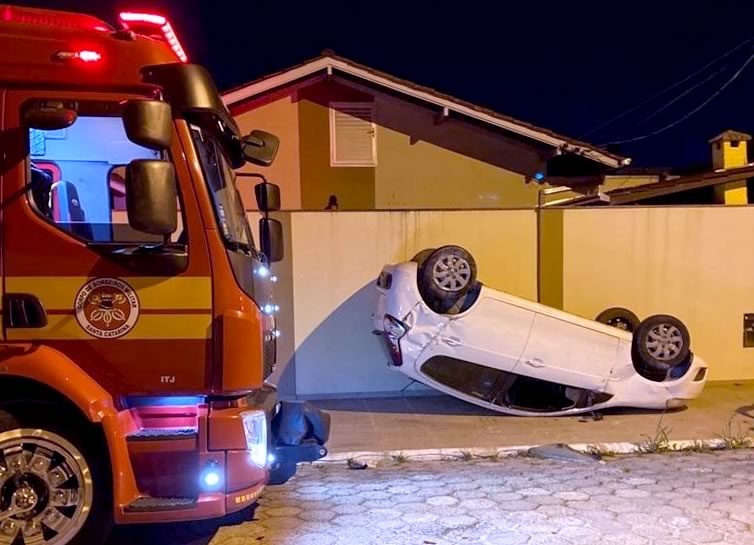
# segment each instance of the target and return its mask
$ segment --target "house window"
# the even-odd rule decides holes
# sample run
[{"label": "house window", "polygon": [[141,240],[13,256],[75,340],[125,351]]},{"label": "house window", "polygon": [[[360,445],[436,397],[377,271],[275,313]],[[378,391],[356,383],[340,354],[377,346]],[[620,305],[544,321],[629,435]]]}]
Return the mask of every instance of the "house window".
[{"label": "house window", "polygon": [[330,104],[330,143],[331,167],[373,167],[377,165],[376,144],[376,127],[374,121],[374,102],[339,102]]}]

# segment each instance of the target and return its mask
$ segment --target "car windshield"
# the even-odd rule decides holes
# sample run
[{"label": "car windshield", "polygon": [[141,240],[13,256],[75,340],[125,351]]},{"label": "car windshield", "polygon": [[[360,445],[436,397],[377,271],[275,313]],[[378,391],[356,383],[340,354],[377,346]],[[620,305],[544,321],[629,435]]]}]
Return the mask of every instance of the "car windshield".
[{"label": "car windshield", "polygon": [[211,194],[219,227],[226,242],[235,249],[254,251],[253,237],[248,223],[240,194],[237,189],[235,174],[226,156],[222,146],[215,136],[208,131],[200,127],[192,125],[191,129],[192,135],[207,183]]}]

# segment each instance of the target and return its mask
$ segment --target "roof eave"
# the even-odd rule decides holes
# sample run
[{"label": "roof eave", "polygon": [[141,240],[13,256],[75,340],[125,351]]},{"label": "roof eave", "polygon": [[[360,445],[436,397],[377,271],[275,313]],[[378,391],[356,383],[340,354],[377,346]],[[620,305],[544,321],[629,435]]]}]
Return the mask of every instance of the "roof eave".
[{"label": "roof eave", "polygon": [[616,168],[629,165],[632,160],[599,149],[564,139],[472,108],[465,104],[427,92],[427,90],[407,86],[340,59],[324,56],[275,75],[257,81],[224,94],[222,98],[228,107],[285,85],[291,82],[307,78],[321,71],[327,71],[329,75],[335,69],[348,75],[362,79],[376,85],[416,98],[454,113],[462,115],[551,146],[562,151],[578,155],[603,164],[611,168]]}]

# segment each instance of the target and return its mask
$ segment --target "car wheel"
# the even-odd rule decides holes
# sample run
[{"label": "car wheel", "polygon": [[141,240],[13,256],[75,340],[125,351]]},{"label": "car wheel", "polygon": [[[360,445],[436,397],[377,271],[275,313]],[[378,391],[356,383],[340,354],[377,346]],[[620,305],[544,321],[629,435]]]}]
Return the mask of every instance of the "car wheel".
[{"label": "car wheel", "polygon": [[604,310],[595,319],[595,321],[621,329],[630,332],[634,332],[639,325],[640,321],[636,314],[627,309],[619,307],[615,307]]},{"label": "car wheel", "polygon": [[420,269],[424,263],[430,255],[437,250],[434,248],[428,248],[430,249],[425,249],[417,253],[411,260],[412,262],[416,262]]},{"label": "car wheel", "polygon": [[444,302],[455,301],[469,291],[476,283],[477,270],[475,261],[469,251],[457,246],[444,246],[431,253],[420,267],[419,272],[419,286],[424,295],[432,299]]},{"label": "car wheel", "polygon": [[682,363],[690,356],[690,335],[685,325],[677,318],[667,315],[654,315],[641,322],[634,333],[633,340],[633,351],[637,360],[637,364],[656,372],[665,372],[673,367]]},{"label": "car wheel", "polygon": [[0,484],[0,543],[33,543],[41,545],[101,545],[106,541],[112,525],[112,493],[110,471],[102,452],[103,444],[86,424],[82,426],[79,415],[71,415],[60,407],[42,404],[9,403],[0,406],[0,456],[4,461]]}]

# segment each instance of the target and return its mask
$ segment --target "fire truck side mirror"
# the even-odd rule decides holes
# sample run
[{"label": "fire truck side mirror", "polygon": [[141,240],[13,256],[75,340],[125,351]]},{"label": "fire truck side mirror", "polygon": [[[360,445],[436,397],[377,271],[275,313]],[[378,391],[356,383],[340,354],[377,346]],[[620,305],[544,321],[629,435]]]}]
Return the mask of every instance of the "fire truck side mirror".
[{"label": "fire truck side mirror", "polygon": [[130,100],[125,103],[123,114],[123,123],[128,139],[132,142],[152,150],[162,151],[170,147],[173,133],[172,118],[172,110],[168,103],[156,100]]},{"label": "fire truck side mirror", "polygon": [[254,130],[242,138],[241,143],[244,159],[250,163],[261,166],[270,166],[274,160],[279,147],[279,138],[271,133],[259,130]]},{"label": "fire truck side mirror", "polygon": [[256,201],[259,210],[265,213],[280,210],[281,206],[280,190],[279,185],[267,182],[254,185]]},{"label": "fire truck side mirror", "polygon": [[283,228],[281,222],[277,220],[268,218],[263,218],[259,220],[260,243],[262,252],[269,263],[273,263],[282,261],[284,257],[284,239]]},{"label": "fire truck side mirror", "polygon": [[126,170],[126,203],[129,225],[136,230],[151,234],[167,236],[176,231],[177,227],[177,195],[175,171],[172,163],[166,161],[143,159],[131,161]]}]

